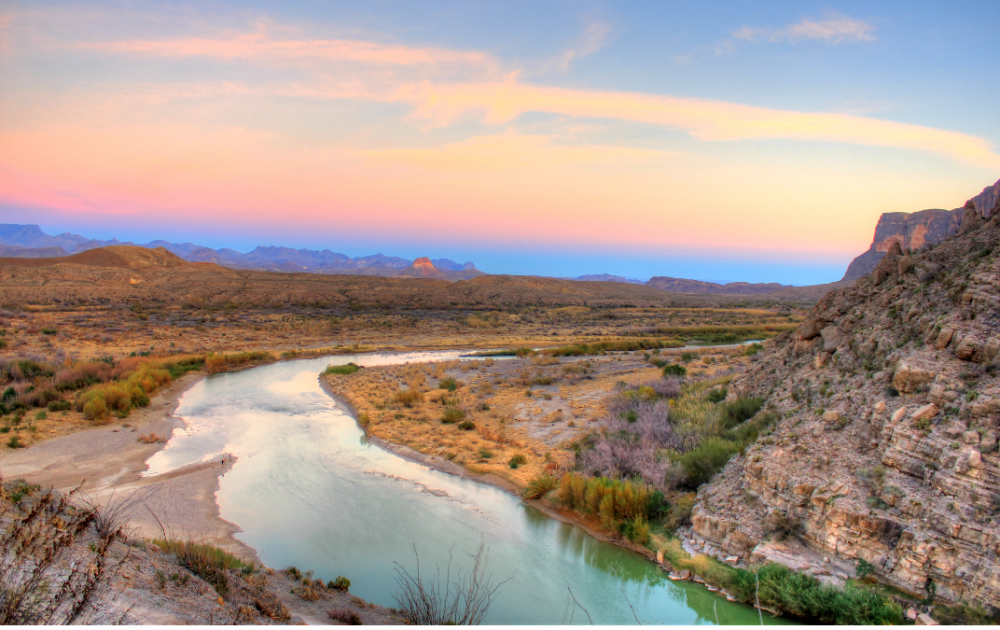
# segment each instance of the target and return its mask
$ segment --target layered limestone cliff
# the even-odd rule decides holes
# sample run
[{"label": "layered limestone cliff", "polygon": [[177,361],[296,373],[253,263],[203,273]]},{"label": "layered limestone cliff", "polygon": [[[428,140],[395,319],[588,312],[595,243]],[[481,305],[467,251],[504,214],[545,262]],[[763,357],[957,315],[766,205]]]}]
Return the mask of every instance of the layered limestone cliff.
[{"label": "layered limestone cliff", "polygon": [[937,598],[1000,607],[1000,464],[997,447],[1000,434],[1000,207],[994,194],[992,207],[968,203],[957,234],[917,253],[906,254],[895,240],[870,275],[859,279],[855,286],[826,294],[797,331],[775,338],[730,388],[730,395],[766,397],[765,409],[782,416],[771,433],[727,465],[723,472],[700,490],[692,519],[694,532],[730,554],[758,560],[777,559],[798,569],[799,560],[773,552],[782,538],[798,539],[814,553],[854,567],[860,558],[874,566],[878,579],[913,593],[936,593]]}]

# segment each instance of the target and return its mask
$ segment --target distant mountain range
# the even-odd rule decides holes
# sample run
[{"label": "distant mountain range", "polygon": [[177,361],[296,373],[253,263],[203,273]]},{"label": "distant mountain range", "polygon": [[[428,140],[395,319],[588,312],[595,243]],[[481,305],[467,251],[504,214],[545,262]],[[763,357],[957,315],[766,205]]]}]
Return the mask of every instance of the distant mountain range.
[{"label": "distant mountain range", "polygon": [[414,267],[416,261],[379,254],[354,258],[329,250],[296,249],[276,246],[260,246],[246,254],[227,248],[216,249],[191,243],[174,243],[158,240],[145,244],[122,242],[117,239],[106,240],[92,239],[68,232],[54,236],[48,235],[36,225],[0,224],[0,256],[25,258],[62,257],[106,246],[133,245],[150,249],[161,247],[189,262],[211,262],[227,268],[287,272],[310,272],[314,273],[432,277],[451,280],[466,279],[482,275],[473,262],[461,264],[446,258],[431,260],[426,258],[416,259],[422,263]]},{"label": "distant mountain range", "polygon": [[773,292],[778,290],[793,287],[774,283],[757,283],[735,282],[723,284],[701,281],[659,276],[655,276],[645,283],[648,286],[675,293],[697,293],[753,295]]}]

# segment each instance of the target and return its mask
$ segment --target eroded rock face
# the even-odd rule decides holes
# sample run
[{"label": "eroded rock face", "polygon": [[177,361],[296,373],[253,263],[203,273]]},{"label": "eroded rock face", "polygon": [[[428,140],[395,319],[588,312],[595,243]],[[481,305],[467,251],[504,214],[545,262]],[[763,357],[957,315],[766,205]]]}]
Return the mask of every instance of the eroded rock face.
[{"label": "eroded rock face", "polygon": [[722,473],[700,490],[693,517],[693,531],[728,553],[744,555],[789,533],[817,553],[854,564],[861,558],[874,565],[879,579],[919,595],[933,581],[938,598],[1000,606],[1000,307],[1000,221],[987,220],[974,200],[975,218],[964,233],[943,240],[933,249],[905,254],[893,240],[871,276],[860,278],[854,287],[835,291],[824,297],[797,331],[776,337],[733,382],[729,391],[766,398],[766,409],[779,416],[772,433],[730,462]]}]

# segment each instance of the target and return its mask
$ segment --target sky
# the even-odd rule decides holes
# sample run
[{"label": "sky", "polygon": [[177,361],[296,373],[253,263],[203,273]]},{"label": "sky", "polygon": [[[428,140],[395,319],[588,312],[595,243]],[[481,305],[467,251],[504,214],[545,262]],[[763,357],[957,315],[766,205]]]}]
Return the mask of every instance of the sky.
[{"label": "sky", "polygon": [[223,3],[61,2],[0,0],[0,223],[37,223],[47,231],[143,242],[159,238],[248,251],[259,244],[329,249],[354,256],[376,253],[473,261],[486,272],[569,276],[603,272],[638,278],[661,275],[709,280],[812,284],[839,280],[851,259],[867,249],[881,213],[957,207],[1000,177],[1000,84],[995,80],[1000,2],[689,2],[343,0]]}]

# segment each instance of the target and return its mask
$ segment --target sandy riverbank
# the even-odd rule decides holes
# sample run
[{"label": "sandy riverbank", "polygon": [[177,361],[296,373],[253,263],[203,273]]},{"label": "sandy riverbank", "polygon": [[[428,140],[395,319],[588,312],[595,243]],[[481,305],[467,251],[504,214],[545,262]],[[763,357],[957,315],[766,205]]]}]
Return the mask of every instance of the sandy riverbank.
[{"label": "sandy riverbank", "polygon": [[[77,487],[89,497],[103,504],[128,498],[139,492],[144,502],[130,511],[130,518],[140,538],[160,538],[165,532],[172,537],[207,542],[249,559],[257,559],[255,551],[232,537],[240,528],[221,518],[215,496],[219,486],[219,477],[231,467],[233,460],[198,463],[161,475],[144,477],[147,459],[163,448],[174,429],[185,426],[183,420],[174,414],[183,395],[206,376],[202,373],[189,373],[155,395],[148,407],[136,410],[125,420],[48,440],[27,449],[0,452],[0,475],[6,479],[22,478],[31,483],[48,486],[67,492]],[[158,435],[163,441],[146,444],[138,441],[139,436]]]}]

